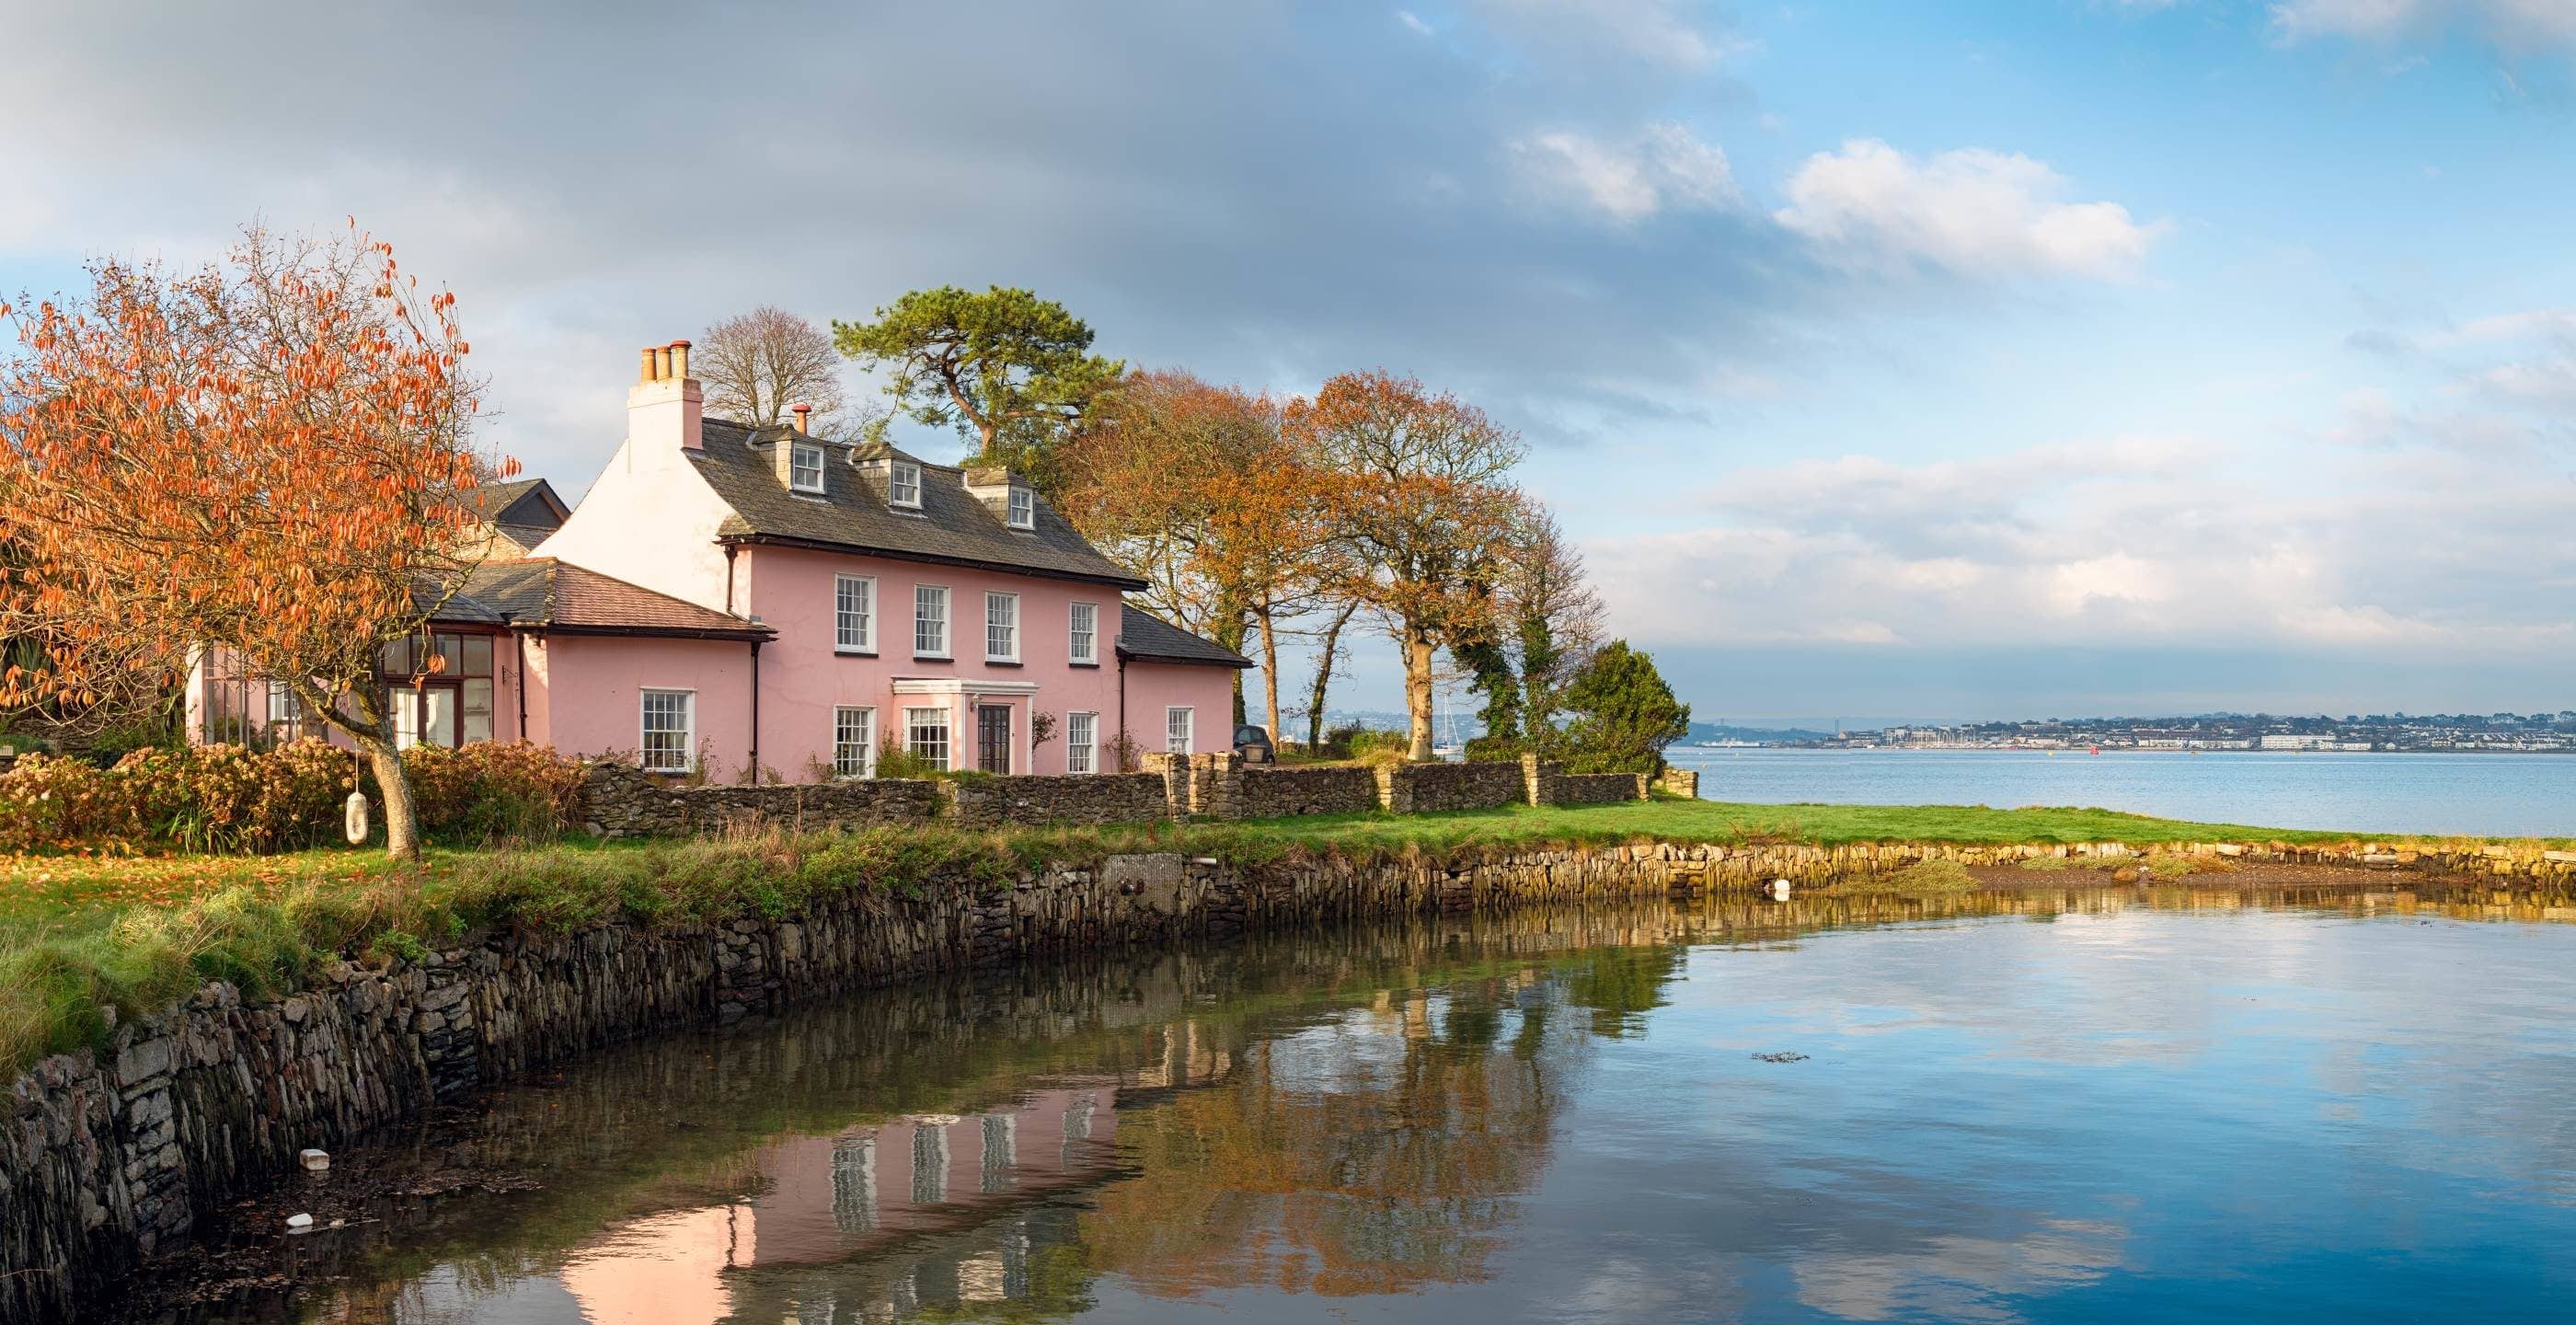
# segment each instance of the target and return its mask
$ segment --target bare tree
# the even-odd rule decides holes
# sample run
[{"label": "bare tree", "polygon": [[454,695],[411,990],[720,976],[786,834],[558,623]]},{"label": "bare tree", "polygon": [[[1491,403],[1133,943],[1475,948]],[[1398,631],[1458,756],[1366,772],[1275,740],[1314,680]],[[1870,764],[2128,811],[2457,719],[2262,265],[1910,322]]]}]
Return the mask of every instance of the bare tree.
[{"label": "bare tree", "polygon": [[834,435],[832,430],[854,421],[840,417],[848,402],[840,371],[843,360],[830,335],[810,321],[778,307],[766,305],[711,325],[697,344],[693,367],[705,388],[707,412],[763,428],[783,423],[790,407],[800,403],[813,407],[808,426],[817,434]]}]

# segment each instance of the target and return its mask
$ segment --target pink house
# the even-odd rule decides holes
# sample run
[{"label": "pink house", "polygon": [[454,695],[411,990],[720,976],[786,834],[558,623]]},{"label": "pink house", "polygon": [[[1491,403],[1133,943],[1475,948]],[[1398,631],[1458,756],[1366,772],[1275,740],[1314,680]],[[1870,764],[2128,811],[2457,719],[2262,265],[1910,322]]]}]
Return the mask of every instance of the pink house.
[{"label": "pink house", "polygon": [[[942,767],[1015,774],[1116,772],[1120,750],[1229,750],[1234,676],[1249,660],[1125,605],[1122,595],[1143,583],[1100,554],[1020,478],[1003,470],[935,465],[890,447],[831,442],[794,427],[756,428],[704,416],[700,384],[687,376],[687,343],[646,351],[622,446],[578,506],[522,558],[486,561],[412,647],[439,651],[445,664],[417,689],[410,656],[387,658],[402,741],[532,740],[572,754],[635,753],[649,770],[746,781],[760,768],[791,781],[872,775],[879,746],[889,740]],[[291,735],[299,727],[291,698],[210,653],[190,688],[191,729],[212,740],[246,727]]]}]

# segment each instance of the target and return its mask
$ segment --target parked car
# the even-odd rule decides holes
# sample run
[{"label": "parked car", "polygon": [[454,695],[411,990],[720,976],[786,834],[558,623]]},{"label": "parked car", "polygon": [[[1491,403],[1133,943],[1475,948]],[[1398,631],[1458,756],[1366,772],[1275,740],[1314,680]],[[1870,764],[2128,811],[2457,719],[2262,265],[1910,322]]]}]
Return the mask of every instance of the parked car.
[{"label": "parked car", "polygon": [[1234,750],[1248,764],[1276,764],[1275,751],[1266,730],[1260,726],[1247,724],[1236,727],[1233,739]]}]

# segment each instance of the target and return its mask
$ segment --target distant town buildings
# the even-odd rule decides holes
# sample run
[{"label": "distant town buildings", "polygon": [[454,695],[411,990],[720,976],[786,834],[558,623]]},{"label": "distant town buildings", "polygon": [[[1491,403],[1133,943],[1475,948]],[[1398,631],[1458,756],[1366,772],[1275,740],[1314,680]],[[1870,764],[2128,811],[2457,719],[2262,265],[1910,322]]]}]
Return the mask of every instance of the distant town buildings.
[{"label": "distant town buildings", "polygon": [[[1875,748],[2196,751],[2576,753],[2576,709],[2552,713],[2473,715],[2348,715],[2344,717],[2220,714],[2193,717],[2056,719],[1947,725],[1913,725],[1842,732],[1832,736],[1757,743],[1802,748],[1849,749]],[[1708,744],[1757,744],[1737,738]]]}]

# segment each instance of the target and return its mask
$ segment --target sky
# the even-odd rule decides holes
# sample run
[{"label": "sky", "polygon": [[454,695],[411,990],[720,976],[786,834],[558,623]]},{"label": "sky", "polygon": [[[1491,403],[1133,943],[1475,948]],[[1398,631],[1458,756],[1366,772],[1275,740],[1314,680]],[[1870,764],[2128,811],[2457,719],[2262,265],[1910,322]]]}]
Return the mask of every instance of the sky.
[{"label": "sky", "polygon": [[[1029,286],[1088,320],[1105,354],[1291,393],[1341,370],[1386,367],[1473,399],[1529,443],[1522,479],[1579,539],[1618,634],[1649,650],[1700,718],[1759,723],[2174,713],[2559,710],[2576,695],[2576,0],[2012,0],[1998,3],[1706,4],[1669,0],[662,5],[69,5],[0,0],[15,81],[0,149],[0,291],[75,290],[92,255],[206,261],[251,217],[290,231],[359,222],[455,293],[491,397],[482,436],[575,498],[616,447],[634,352],[767,302],[828,322],[934,284]],[[1369,638],[1336,707],[1398,707],[1393,648]],[[954,436],[913,428],[897,440],[938,460],[962,453]]]}]

